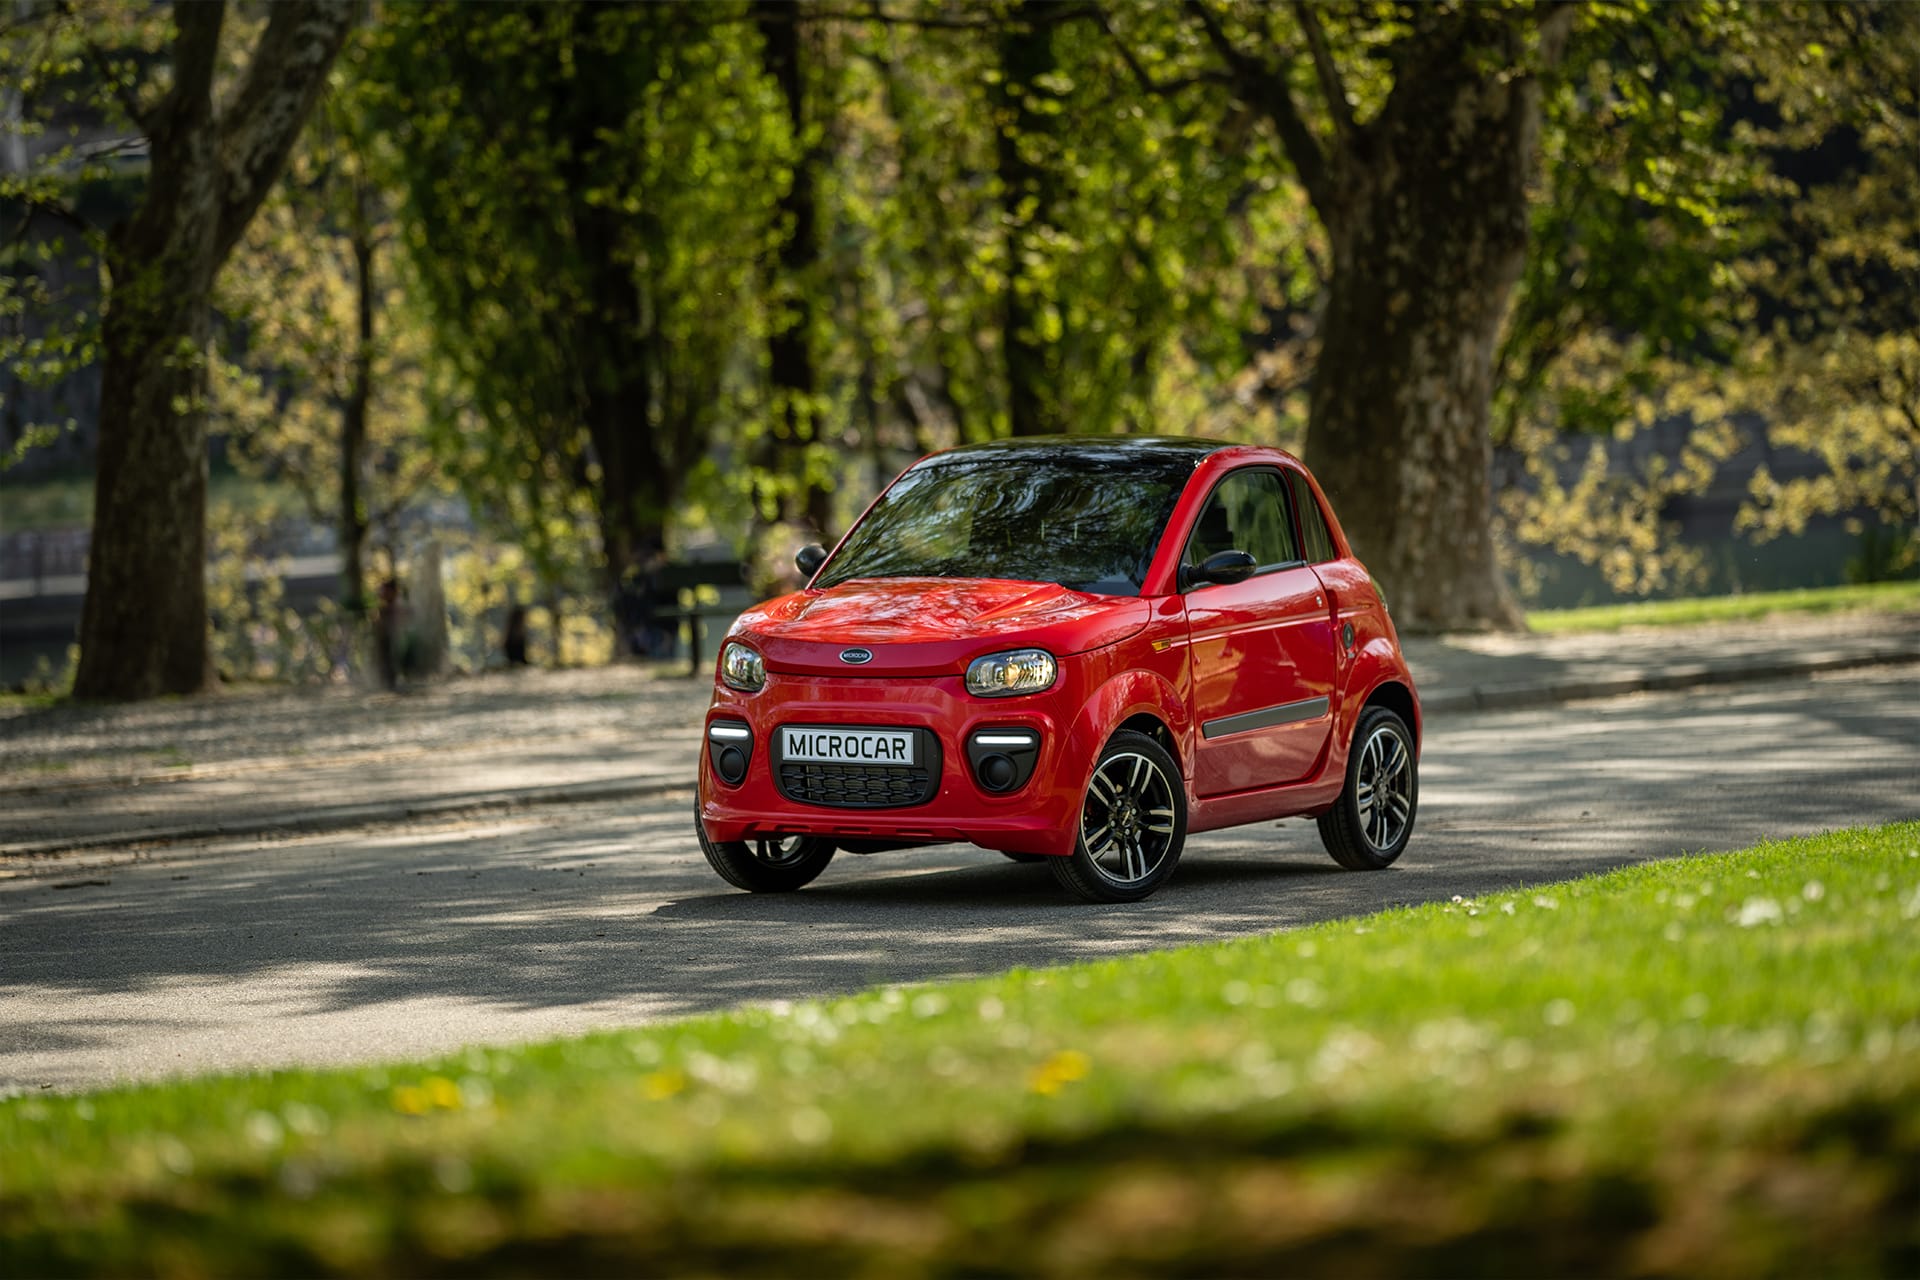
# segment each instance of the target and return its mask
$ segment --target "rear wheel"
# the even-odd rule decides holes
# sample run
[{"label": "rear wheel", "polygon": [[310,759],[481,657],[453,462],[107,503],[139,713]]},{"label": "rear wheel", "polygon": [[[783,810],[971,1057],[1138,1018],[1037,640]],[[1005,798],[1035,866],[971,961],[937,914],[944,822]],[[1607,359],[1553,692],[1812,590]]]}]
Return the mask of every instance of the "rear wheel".
[{"label": "rear wheel", "polygon": [[1075,851],[1069,858],[1051,858],[1054,874],[1061,884],[1091,902],[1129,902],[1144,899],[1171,875],[1183,849],[1186,821],[1186,798],[1178,767],[1167,751],[1147,735],[1126,730],[1116,733],[1099,756],[1081,809]]},{"label": "rear wheel", "polygon": [[825,869],[836,851],[833,842],[816,837],[793,836],[778,840],[715,842],[710,840],[696,811],[696,827],[703,853],[716,872],[731,885],[753,892],[787,892],[799,889],[813,880]]},{"label": "rear wheel", "polygon": [[1347,764],[1346,786],[1333,808],[1317,820],[1322,843],[1337,863],[1351,870],[1379,870],[1391,865],[1405,848],[1414,825],[1418,790],[1417,761],[1411,732],[1399,715],[1386,707],[1372,706],[1362,713]]}]

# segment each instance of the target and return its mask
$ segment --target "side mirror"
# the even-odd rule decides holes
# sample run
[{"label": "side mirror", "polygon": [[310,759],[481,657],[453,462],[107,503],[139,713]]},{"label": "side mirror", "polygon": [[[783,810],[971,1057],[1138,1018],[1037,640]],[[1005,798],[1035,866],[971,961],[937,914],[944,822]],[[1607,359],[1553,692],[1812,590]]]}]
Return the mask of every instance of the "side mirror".
[{"label": "side mirror", "polygon": [[1230,549],[1212,554],[1199,565],[1182,569],[1181,575],[1183,588],[1212,584],[1230,584],[1242,582],[1252,576],[1258,565],[1251,553],[1235,549]]},{"label": "side mirror", "polygon": [[806,545],[796,554],[795,561],[796,566],[805,579],[811,580],[828,558],[828,553],[823,547],[817,544]]}]

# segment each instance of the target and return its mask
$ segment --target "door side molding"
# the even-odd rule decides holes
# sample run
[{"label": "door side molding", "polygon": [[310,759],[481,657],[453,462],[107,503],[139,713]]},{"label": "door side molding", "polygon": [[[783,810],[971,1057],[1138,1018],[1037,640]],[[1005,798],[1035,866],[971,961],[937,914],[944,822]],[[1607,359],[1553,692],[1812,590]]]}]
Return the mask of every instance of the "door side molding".
[{"label": "door side molding", "polygon": [[1204,722],[1201,727],[1203,738],[1210,739],[1232,734],[1312,720],[1326,715],[1329,710],[1329,697],[1319,696],[1219,718]]}]

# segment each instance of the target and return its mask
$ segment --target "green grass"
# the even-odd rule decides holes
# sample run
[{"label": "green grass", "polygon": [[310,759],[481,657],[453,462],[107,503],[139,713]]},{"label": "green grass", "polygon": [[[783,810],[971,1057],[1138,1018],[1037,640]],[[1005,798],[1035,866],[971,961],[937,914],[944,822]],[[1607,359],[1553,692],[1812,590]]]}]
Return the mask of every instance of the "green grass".
[{"label": "green grass", "polygon": [[769,1007],[523,1048],[479,1048],[419,1065],[208,1080],[0,1103],[0,1273],[363,1273],[1032,1274],[1037,1273],[1916,1274],[1920,1252],[1920,822],[1638,867],[1595,879],[1353,919],[1266,937],[980,980]]},{"label": "green grass", "polygon": [[93,478],[89,476],[52,479],[28,483],[0,483],[0,534],[31,530],[86,527],[90,525],[93,500]]},{"label": "green grass", "polygon": [[66,699],[64,693],[41,689],[30,692],[21,692],[0,688],[0,712],[41,710],[60,705]]},{"label": "green grass", "polygon": [[1631,626],[1662,626],[1750,620],[1781,614],[1823,614],[1862,610],[1895,611],[1920,608],[1920,581],[1904,581],[1690,599],[1640,602],[1574,609],[1529,612],[1527,621],[1533,630],[1545,633],[1615,631]]},{"label": "green grass", "polygon": [[[63,477],[26,482],[0,482],[0,533],[90,527],[94,500],[94,481],[91,475]],[[209,503],[228,503],[259,522],[284,517],[301,517],[306,509],[296,490],[287,484],[258,480],[226,471],[214,474],[209,481]]]}]

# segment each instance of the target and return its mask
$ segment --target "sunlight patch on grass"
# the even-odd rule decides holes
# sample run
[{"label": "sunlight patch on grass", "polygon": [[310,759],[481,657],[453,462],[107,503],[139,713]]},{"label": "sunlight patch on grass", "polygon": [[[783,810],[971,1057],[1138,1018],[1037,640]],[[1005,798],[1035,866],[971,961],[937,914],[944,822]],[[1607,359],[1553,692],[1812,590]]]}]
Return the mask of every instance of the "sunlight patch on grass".
[{"label": "sunlight patch on grass", "polygon": [[1865,610],[1896,612],[1920,608],[1920,580],[1662,601],[1649,601],[1574,609],[1529,612],[1528,627],[1541,633],[1606,632],[1641,626],[1667,626],[1753,620],[1783,614],[1815,615]]}]

